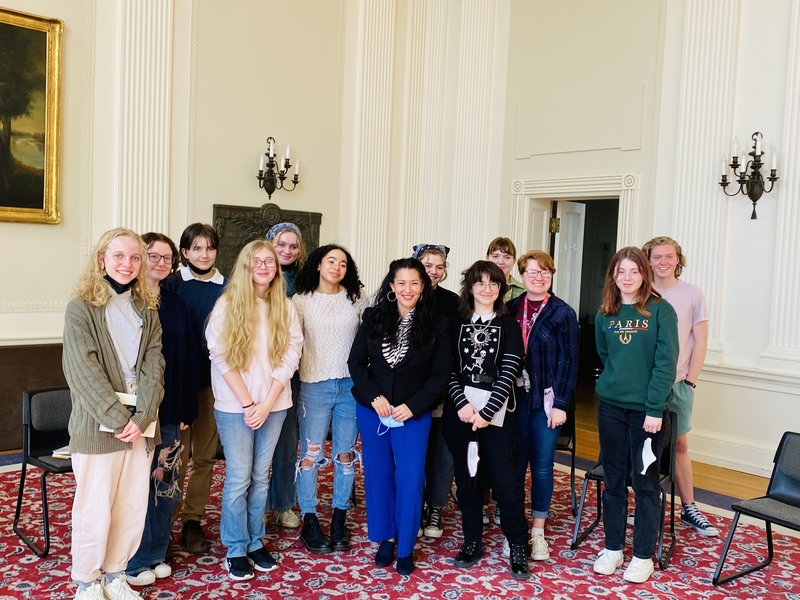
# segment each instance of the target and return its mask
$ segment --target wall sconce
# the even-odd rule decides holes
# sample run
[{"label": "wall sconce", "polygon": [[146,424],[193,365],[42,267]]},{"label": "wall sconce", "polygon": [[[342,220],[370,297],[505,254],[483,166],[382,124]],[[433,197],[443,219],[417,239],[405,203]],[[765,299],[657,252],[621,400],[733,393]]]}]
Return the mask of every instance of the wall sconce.
[{"label": "wall sconce", "polygon": [[[726,165],[727,159],[725,155],[722,156],[722,179],[719,184],[727,196],[735,196],[741,193],[746,194],[752,202],[753,208],[751,219],[757,219],[756,204],[764,192],[769,193],[773,190],[774,184],[779,178],[776,174],[777,157],[774,148],[772,152],[770,174],[767,179],[771,184],[768,190],[764,190],[764,179],[760,171],[763,165],[761,158],[764,154],[760,147],[763,136],[761,132],[756,132],[751,136],[754,142],[753,150],[747,154],[754,158],[748,161],[743,170],[739,171],[740,165],[738,161],[738,138],[734,137],[732,164]],[[735,193],[729,194],[726,189],[729,184],[727,172],[728,166],[732,169],[740,188]]]},{"label": "wall sconce", "polygon": [[[259,187],[265,191],[270,199],[276,189],[283,189],[287,191],[293,191],[299,182],[299,158],[295,165],[293,178],[287,183],[288,172],[291,167],[290,158],[290,145],[286,146],[286,154],[280,158],[280,162],[277,162],[274,150],[275,140],[272,136],[267,139],[268,145],[268,151],[260,156],[259,167],[257,178],[259,182]],[[287,187],[288,183],[292,184],[291,188]]]}]

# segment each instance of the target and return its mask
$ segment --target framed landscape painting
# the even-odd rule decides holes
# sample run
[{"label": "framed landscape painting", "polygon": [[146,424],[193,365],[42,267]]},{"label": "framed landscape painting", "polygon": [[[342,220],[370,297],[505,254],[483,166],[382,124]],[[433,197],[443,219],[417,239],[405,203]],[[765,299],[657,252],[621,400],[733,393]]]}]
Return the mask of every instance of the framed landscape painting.
[{"label": "framed landscape painting", "polygon": [[58,223],[60,219],[58,195],[58,159],[59,155],[61,46],[63,21],[4,9],[0,9],[0,221],[10,221],[36,223]]}]

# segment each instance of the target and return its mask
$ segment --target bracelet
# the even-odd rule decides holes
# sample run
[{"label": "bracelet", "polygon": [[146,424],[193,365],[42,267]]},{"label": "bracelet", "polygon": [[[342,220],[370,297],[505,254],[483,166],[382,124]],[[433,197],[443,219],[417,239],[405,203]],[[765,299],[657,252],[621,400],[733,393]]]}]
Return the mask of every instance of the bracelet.
[{"label": "bracelet", "polygon": [[253,402],[252,401],[249,405],[241,407],[244,409],[250,408],[250,407],[254,406],[255,403]]},{"label": "bracelet", "polygon": [[384,396],[380,395],[376,397],[375,397],[371,403],[373,403],[378,400],[382,397]]},{"label": "bracelet", "polygon": [[690,381],[687,378],[686,380],[685,378],[684,383],[692,388],[692,389],[696,389],[696,385],[695,383]]}]

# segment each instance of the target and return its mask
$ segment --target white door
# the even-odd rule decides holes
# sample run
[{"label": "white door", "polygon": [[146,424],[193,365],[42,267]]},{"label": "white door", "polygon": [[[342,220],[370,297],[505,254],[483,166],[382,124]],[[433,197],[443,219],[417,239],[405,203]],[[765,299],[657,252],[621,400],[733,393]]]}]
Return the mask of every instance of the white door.
[{"label": "white door", "polygon": [[558,215],[560,219],[560,229],[555,237],[554,260],[557,272],[553,284],[553,290],[557,296],[569,304],[578,314],[580,307],[580,297],[583,245],[585,222],[585,204],[572,202],[558,202]]},{"label": "white door", "polygon": [[529,227],[527,243],[526,247],[522,249],[518,248],[518,254],[520,256],[529,250],[541,250],[548,251],[550,239],[549,227],[550,215],[550,200],[531,198],[529,205],[529,214],[528,219]]}]

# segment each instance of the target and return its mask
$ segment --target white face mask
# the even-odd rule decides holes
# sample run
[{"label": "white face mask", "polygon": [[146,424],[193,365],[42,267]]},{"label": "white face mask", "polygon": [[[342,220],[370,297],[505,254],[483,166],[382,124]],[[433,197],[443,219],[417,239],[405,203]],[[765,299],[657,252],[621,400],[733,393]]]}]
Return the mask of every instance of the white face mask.
[{"label": "white face mask", "polygon": [[652,444],[653,438],[649,436],[644,442],[642,448],[641,457],[642,465],[642,469],[641,474],[645,475],[650,465],[655,462],[657,458],[653,452],[652,448]]},{"label": "white face mask", "polygon": [[[391,428],[404,426],[404,422],[397,421],[390,415],[387,417],[383,417],[379,416],[380,423],[377,430],[377,435],[384,435]],[[382,425],[386,427],[386,429],[382,431],[381,428]],[[394,409],[394,405],[390,408]]]},{"label": "white face mask", "polygon": [[478,470],[478,466],[480,459],[478,449],[478,441],[470,441],[468,447],[468,453],[467,457],[468,469],[470,477],[476,477]]}]

